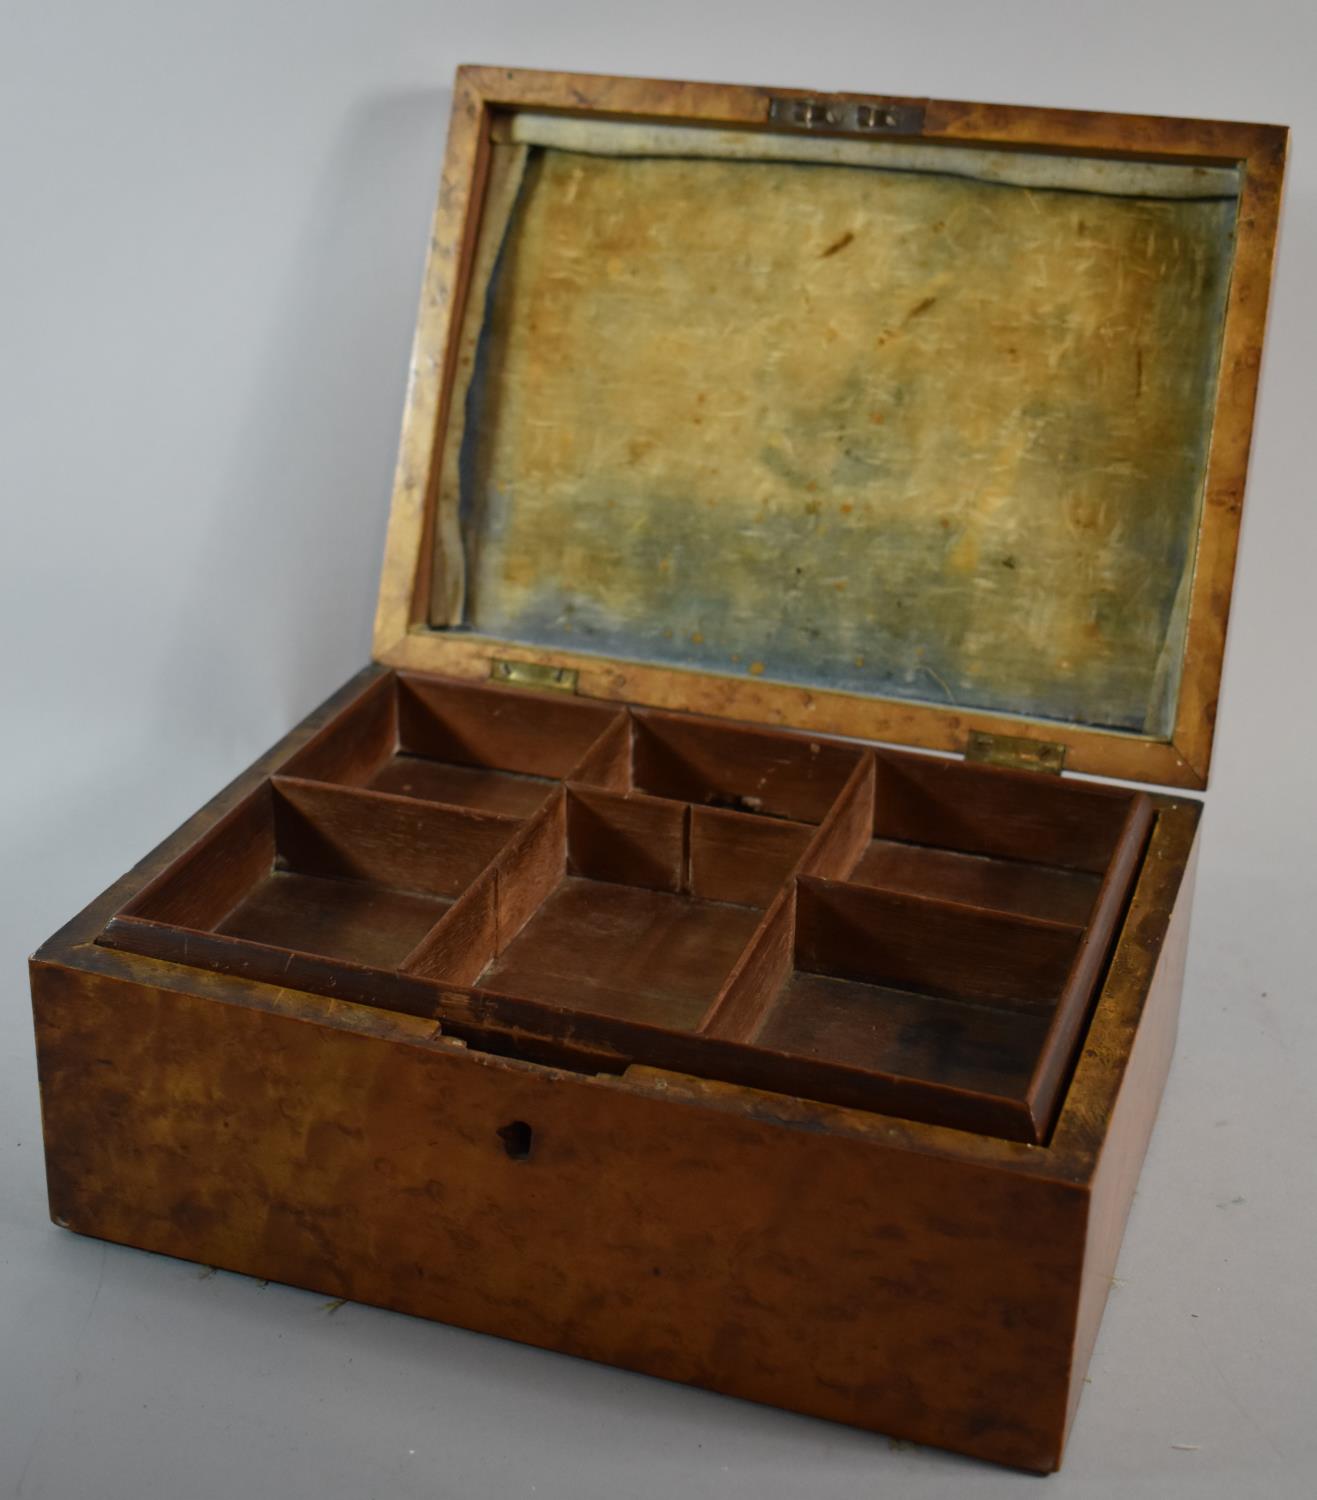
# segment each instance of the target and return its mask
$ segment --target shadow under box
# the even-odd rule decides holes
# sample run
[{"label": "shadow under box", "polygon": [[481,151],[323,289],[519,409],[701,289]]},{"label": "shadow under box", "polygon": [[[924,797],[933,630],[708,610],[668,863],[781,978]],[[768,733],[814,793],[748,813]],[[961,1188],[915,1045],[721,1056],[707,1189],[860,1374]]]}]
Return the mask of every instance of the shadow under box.
[{"label": "shadow under box", "polygon": [[619,1070],[634,1062],[1036,1142],[1050,1130],[1153,821],[1146,795],[648,710],[628,710],[489,687],[389,675],[367,691],[111,921],[105,943],[430,1017],[477,1046]]}]

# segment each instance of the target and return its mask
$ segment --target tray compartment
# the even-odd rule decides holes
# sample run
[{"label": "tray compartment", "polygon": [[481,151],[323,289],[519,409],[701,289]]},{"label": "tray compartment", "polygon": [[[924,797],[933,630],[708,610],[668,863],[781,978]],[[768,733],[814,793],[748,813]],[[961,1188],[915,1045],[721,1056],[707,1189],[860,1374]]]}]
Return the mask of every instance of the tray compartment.
[{"label": "tray compartment", "polygon": [[763,909],[770,904],[799,863],[816,834],[812,826],[707,807],[691,807],[689,827],[689,891],[694,897]]},{"label": "tray compartment", "polygon": [[1009,913],[1077,924],[1088,922],[1136,794],[930,758],[878,752],[876,760],[873,836],[847,877],[857,884],[918,894]]},{"label": "tray compartment", "polygon": [[570,875],[556,888],[522,934],[479,978],[479,985],[566,1008],[680,1030],[694,1028],[758,922],[758,912],[745,907],[727,907],[645,887]]},{"label": "tray compartment", "polygon": [[448,984],[471,985],[515,937],[563,879],[566,866],[566,794],[560,788],[534,817],[522,824],[495,857],[404,961],[407,974]]},{"label": "tray compartment", "polygon": [[572,786],[565,799],[561,874],[522,929],[509,934],[475,981],[479,987],[557,1007],[682,1031],[696,1028],[760,923],[763,907],[779,889],[814,831],[807,827],[708,810],[642,795],[619,796]]},{"label": "tray compartment", "polygon": [[853,883],[890,890],[933,895],[946,900],[1020,915],[1035,915],[1059,921],[1081,923],[1089,917],[1100,885],[1099,875],[916,845],[876,837],[871,841],[849,876]]},{"label": "tray compartment", "polygon": [[1023,1111],[1033,1077],[1083,937],[1078,928],[804,877],[797,884],[790,945],[781,929],[765,947],[764,970],[752,978],[767,1000],[746,1028],[743,1040],[767,1050],[1008,1102]]},{"label": "tray compartment", "polygon": [[817,825],[824,819],[862,755],[861,750],[788,732],[774,732],[649,711],[633,711],[632,785],[637,791],[699,805]]},{"label": "tray compartment", "polygon": [[550,694],[521,693],[511,689],[396,675],[366,697],[288,763],[286,772],[299,778],[341,783],[397,795],[515,817],[528,817],[545,803],[559,781],[573,775],[588,781],[617,779],[625,714],[621,710]]},{"label": "tray compartment", "polygon": [[[388,677],[364,691],[286,763],[315,777],[278,774],[199,841],[106,926],[105,944],[438,1021],[455,1036],[487,1051],[612,1072],[635,1063],[1028,1140],[1043,1139],[1061,1095],[1151,823],[1147,797],[777,732],[450,683]],[[367,788],[409,743],[437,752],[547,768],[528,816],[501,814]],[[412,721],[434,702],[486,731],[462,742],[425,740]],[[575,727],[537,744],[542,716]],[[517,699],[515,711],[492,713],[489,700]],[[750,797],[750,811],[717,805]]]},{"label": "tray compartment", "polygon": [[[953,886],[953,901],[909,889],[884,889],[857,881],[818,878],[871,855],[866,823],[883,818],[857,774],[798,866],[795,884],[778,896],[700,1028],[709,1039],[759,1049],[765,1087],[789,1059],[798,1064],[797,1088],[814,1096],[1030,1141],[1044,1140],[1054,1117],[1154,821],[1146,794],[1116,793],[1082,807],[1072,820],[1080,835],[1067,850],[1050,845],[1048,855],[1104,862],[1101,873],[1042,866],[975,853],[955,857],[988,865],[993,881],[986,889]],[[1081,874],[1092,883],[1081,921],[1003,909],[1002,878]],[[988,841],[972,806],[948,809],[943,823],[960,816],[959,837],[1018,852],[1033,852],[1028,828],[1014,842],[1005,817]],[[1020,782],[1007,775],[1005,788],[978,786],[1011,808]],[[878,756],[875,796],[892,795]],[[936,784],[941,792],[957,785],[954,769]],[[900,844],[920,859],[941,852]],[[990,771],[973,781],[998,782],[1004,773]],[[907,815],[902,832],[916,827]]]},{"label": "tray compartment", "polygon": [[[117,946],[149,945],[149,951],[187,961],[202,955],[222,964],[227,950],[230,963],[257,978],[271,972],[270,951],[307,955],[388,970],[396,968],[520,826],[516,820],[287,778],[266,784],[146,890],[112,923],[108,938]],[[288,964],[273,963],[281,983],[289,979]],[[192,940],[200,933],[216,941],[201,946]]]}]

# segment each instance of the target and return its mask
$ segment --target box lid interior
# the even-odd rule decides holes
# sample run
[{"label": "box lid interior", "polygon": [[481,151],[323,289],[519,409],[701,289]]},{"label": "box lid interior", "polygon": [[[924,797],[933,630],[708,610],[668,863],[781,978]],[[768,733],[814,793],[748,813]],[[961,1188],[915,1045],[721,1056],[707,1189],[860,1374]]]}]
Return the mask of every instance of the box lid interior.
[{"label": "box lid interior", "polygon": [[[1210,741],[1185,730],[1218,680],[1227,595],[1196,599],[1205,527],[1237,528],[1241,472],[1211,474],[1247,175],[1245,161],[1001,149],[989,144],[719,128],[691,120],[617,118],[524,109],[486,112],[479,184],[467,217],[461,311],[450,316],[444,388],[426,475],[426,521],[408,634],[438,671],[511,657],[566,666],[602,695],[951,748],[974,727],[1060,741],[1079,768],[1201,785]],[[1216,644],[1203,681],[1189,682],[1202,641]],[[1217,628],[1192,640],[1195,610],[1215,610]],[[1206,503],[1215,483],[1234,494],[1233,515]]]}]

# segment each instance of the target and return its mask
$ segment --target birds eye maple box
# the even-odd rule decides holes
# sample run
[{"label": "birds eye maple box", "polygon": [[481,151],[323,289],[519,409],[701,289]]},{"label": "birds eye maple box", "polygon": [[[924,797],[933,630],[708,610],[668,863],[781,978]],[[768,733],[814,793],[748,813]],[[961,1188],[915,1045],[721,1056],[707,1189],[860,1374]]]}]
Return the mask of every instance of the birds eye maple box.
[{"label": "birds eye maple box", "polygon": [[32,976],[52,1216],[72,1230],[469,1327],[1019,1466],[1058,1466],[1173,1047],[1199,807],[1207,775],[1286,143],[1276,127],[474,68],[461,70],[417,332],[371,665],[35,955]]}]

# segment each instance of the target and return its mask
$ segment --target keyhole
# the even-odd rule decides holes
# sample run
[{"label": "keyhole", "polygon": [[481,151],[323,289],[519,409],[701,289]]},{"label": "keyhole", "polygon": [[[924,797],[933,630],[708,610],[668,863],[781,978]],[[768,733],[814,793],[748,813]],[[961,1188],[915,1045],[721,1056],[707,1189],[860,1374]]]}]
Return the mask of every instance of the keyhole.
[{"label": "keyhole", "polygon": [[526,1121],[515,1120],[497,1130],[497,1134],[502,1141],[506,1155],[512,1160],[523,1161],[530,1157],[533,1140],[533,1129]]}]

